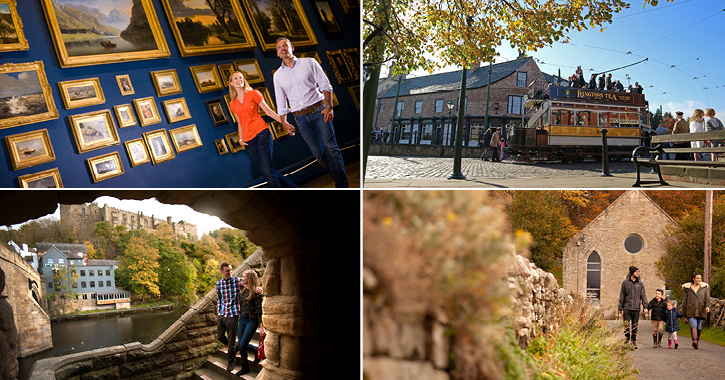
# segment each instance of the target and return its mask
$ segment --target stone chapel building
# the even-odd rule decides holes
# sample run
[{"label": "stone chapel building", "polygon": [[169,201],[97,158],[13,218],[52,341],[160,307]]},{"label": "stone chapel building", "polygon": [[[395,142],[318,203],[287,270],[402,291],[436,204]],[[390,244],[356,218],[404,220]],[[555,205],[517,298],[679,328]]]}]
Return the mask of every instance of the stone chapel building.
[{"label": "stone chapel building", "polygon": [[648,301],[653,298],[656,289],[666,290],[664,280],[657,272],[655,264],[665,251],[664,241],[666,227],[676,225],[675,221],[642,191],[632,190],[624,193],[569,241],[563,252],[563,287],[570,292],[591,298],[598,298],[606,318],[616,318],[621,283],[627,276],[629,266],[636,266],[640,271],[640,278],[644,283]]}]

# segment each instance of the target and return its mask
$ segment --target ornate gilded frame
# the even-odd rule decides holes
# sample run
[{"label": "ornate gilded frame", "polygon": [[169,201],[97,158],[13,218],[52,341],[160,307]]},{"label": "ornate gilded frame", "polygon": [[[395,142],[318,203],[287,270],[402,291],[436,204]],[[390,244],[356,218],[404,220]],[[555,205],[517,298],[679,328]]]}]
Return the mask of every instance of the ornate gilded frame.
[{"label": "ornate gilded frame", "polygon": [[[344,34],[344,30],[343,30],[332,6],[329,0],[311,0],[316,17],[325,35],[329,39],[335,39],[339,38]],[[328,19],[327,24],[323,18],[323,12]],[[323,11],[327,10],[327,12]]]},{"label": "ornate gilded frame", "polygon": [[[144,98],[134,99],[133,101],[138,117],[139,122],[142,127],[159,123],[162,121],[160,116],[153,97],[146,97]],[[151,113],[148,117],[145,113],[148,109]]]},{"label": "ornate gilded frame", "polygon": [[273,121],[268,123],[267,124],[268,127],[275,139],[288,135],[287,131],[286,131],[281,123],[277,121]]},{"label": "ornate gilded frame", "polygon": [[[154,43],[154,48],[123,52],[115,52],[115,47],[108,37],[106,42],[99,38],[95,42],[104,49],[101,54],[70,55],[67,43],[74,43],[74,41],[65,42],[74,37],[70,34],[64,34],[58,21],[58,16],[53,6],[53,0],[41,0],[46,19],[58,58],[61,67],[68,67],[83,66],[161,58],[170,58],[170,53],[151,0],[140,0],[139,4],[143,7],[143,13],[147,20]],[[104,0],[113,3],[120,7],[131,4],[133,0],[123,0],[127,4],[117,4],[122,0]],[[148,36],[137,36],[137,41],[149,41]]]},{"label": "ornate gilded frame", "polygon": [[177,74],[176,69],[168,69],[164,70],[154,71],[150,72],[151,78],[158,97],[182,93],[182,89]]},{"label": "ornate gilded frame", "polygon": [[166,133],[166,129],[161,129],[143,133],[143,138],[149,152],[151,159],[153,165],[174,159],[175,157],[174,151]]},{"label": "ornate gilded frame", "polygon": [[[136,125],[137,122],[135,117],[134,112],[130,104],[124,104],[122,105],[118,105],[114,106],[114,112],[118,121],[119,127],[122,128],[128,127]],[[122,115],[126,115],[128,117],[123,117]]]},{"label": "ornate gilded frame", "polygon": [[[273,0],[259,0],[254,2],[254,10],[250,5],[250,0],[242,0],[264,52],[276,50],[276,39],[283,36],[289,38],[294,47],[305,47],[316,46],[318,42],[316,38],[299,0],[274,0],[275,4],[271,4]],[[291,35],[291,33],[270,33],[271,23],[264,31],[260,22],[262,15],[272,20],[271,13],[279,9],[281,5],[285,5],[290,9],[294,9],[294,13],[288,12],[291,17],[297,16],[304,29],[305,37]]]},{"label": "ornate gilded frame", "polygon": [[[128,74],[123,74],[125,75],[117,75],[116,78],[117,83],[122,96],[131,95],[131,94],[135,94],[135,91],[131,82],[130,78]],[[124,89],[124,80],[127,85],[128,85],[129,89]]]},{"label": "ornate gilded frame", "polygon": [[[183,10],[173,9],[169,0],[161,0],[171,25],[172,30],[182,57],[235,52],[250,50],[256,49],[256,43],[239,4],[238,0],[220,0],[228,3],[224,5],[231,5],[237,24],[234,26],[238,27],[242,34],[236,34],[235,38],[239,39],[242,37],[240,42],[234,43],[222,43],[214,45],[208,44],[205,40],[203,46],[195,46],[198,42],[193,44],[185,38],[179,28],[179,22],[184,22],[192,8],[187,7]],[[214,29],[213,24],[204,25],[203,20],[196,20],[208,29]],[[231,39],[230,34],[226,33],[225,38],[214,38],[217,40]],[[174,16],[174,12],[182,13],[179,17]],[[208,9],[214,13],[219,14],[210,7]],[[183,4],[183,2],[176,1],[173,3]],[[218,24],[218,18],[213,21]],[[232,19],[225,19],[225,23]],[[196,21],[191,16],[192,22]],[[210,6],[207,1],[206,6]]]},{"label": "ornate gilded frame", "polygon": [[239,143],[239,135],[238,131],[235,131],[224,136],[229,147],[229,149],[231,153],[235,153],[245,149],[244,146]]},{"label": "ornate gilded frame", "polygon": [[52,161],[56,159],[47,129],[33,131],[7,136],[5,138],[12,164],[13,170],[17,170]]},{"label": "ornate gilded frame", "polygon": [[7,10],[11,20],[10,24],[13,28],[16,35],[17,42],[4,43],[0,43],[0,52],[29,50],[29,45],[23,31],[23,23],[17,12],[17,5],[16,0],[0,0],[0,11],[7,5]]},{"label": "ornate gilded frame", "polygon": [[[57,83],[66,109],[71,109],[105,103],[105,97],[100,83],[99,78],[90,78],[86,79],[82,79],[60,82]],[[91,95],[87,97],[83,97],[83,93]]]},{"label": "ornate gilded frame", "polygon": [[[180,98],[163,101],[164,109],[170,124],[180,121],[190,119],[191,117],[185,98]],[[172,110],[169,108],[173,106],[179,106],[183,113],[182,115],[172,115]]]},{"label": "ornate gilded frame", "polygon": [[353,69],[349,67],[348,61],[345,57],[344,51],[340,50],[333,51],[326,51],[326,55],[330,64],[332,67],[336,78],[339,84],[351,83],[355,81],[355,75]]},{"label": "ornate gilded frame", "polygon": [[[263,96],[264,99],[266,104],[275,112],[277,112],[277,110],[274,102],[271,96],[271,94],[267,87],[258,87],[253,89],[256,90],[260,91]],[[261,116],[267,116],[263,109],[260,107],[259,111]]]},{"label": "ornate gilded frame", "polygon": [[360,8],[360,4],[359,0],[340,0],[341,3],[343,7],[344,12],[347,14],[351,14],[358,13]]},{"label": "ornate gilded frame", "polygon": [[229,149],[228,149],[224,139],[217,139],[219,140],[215,140],[215,146],[219,155],[221,155],[229,153]]},{"label": "ornate gilded frame", "polygon": [[[224,113],[223,108],[221,103],[221,99],[210,100],[205,102],[206,107],[210,117],[212,124],[214,127],[225,124],[228,124],[230,121]],[[224,118],[222,119],[214,115],[213,106],[218,104],[218,108],[221,114],[220,116]]]},{"label": "ornate gilded frame", "polygon": [[355,105],[358,110],[360,109],[359,95],[360,91],[360,86],[361,85],[358,84],[348,87],[349,92],[353,100]]},{"label": "ornate gilded frame", "polygon": [[[92,177],[94,183],[109,179],[124,174],[125,172],[123,168],[119,153],[114,151],[110,153],[87,159],[87,160]],[[102,164],[106,164],[109,166],[107,170]]]},{"label": "ornate gilded frame", "polygon": [[232,120],[235,124],[236,125],[237,124],[237,120],[236,116],[231,110],[230,105],[231,99],[231,95],[229,94],[225,94],[223,97],[227,106],[228,112],[229,110],[229,116],[230,114]]},{"label": "ornate gilded frame", "polygon": [[229,79],[231,75],[234,71],[234,65],[232,64],[223,64],[221,65],[217,65],[219,72],[220,77],[225,87],[229,88]]},{"label": "ornate gilded frame", "polygon": [[215,91],[223,89],[225,87],[222,82],[220,75],[215,64],[209,64],[205,65],[195,66],[189,67],[196,86],[199,93],[203,93]]},{"label": "ornate gilded frame", "polygon": [[203,146],[196,125],[191,125],[170,130],[169,129],[169,134],[176,150],[177,154]]},{"label": "ornate gilded frame", "polygon": [[79,153],[83,153],[108,146],[120,144],[120,139],[110,110],[106,109],[105,110],[95,111],[82,114],[68,116],[68,120],[72,130]]},{"label": "ornate gilded frame", "polygon": [[[0,65],[0,76],[6,76],[3,81],[3,86],[0,90],[0,98],[8,98],[0,102],[0,129],[35,123],[58,118],[59,114],[52,96],[52,90],[45,73],[44,66],[42,61],[25,63],[9,63]],[[44,101],[45,111],[33,114],[29,110],[36,109],[40,98]],[[17,112],[9,113],[8,107],[11,100],[17,107],[26,109]],[[37,80],[37,92],[28,93],[31,84],[35,86],[35,81],[30,80],[29,75],[34,75]],[[33,108],[23,107],[23,102],[28,102]],[[18,78],[23,75],[23,79]]]},{"label": "ornate gilded frame", "polygon": [[[51,169],[36,173],[23,175],[18,178],[19,184],[21,188],[63,188],[62,180],[61,179],[58,168]],[[49,177],[52,181],[54,186],[33,186],[33,183],[39,184],[39,181],[47,180]]]},{"label": "ornate gilded frame", "polygon": [[[263,83],[265,80],[261,69],[258,63],[257,59],[252,58],[233,62],[233,68],[245,75],[244,76],[246,81],[250,84]],[[243,70],[242,67],[254,70],[251,74],[249,70]]]},{"label": "ornate gilded frame", "polygon": [[[138,138],[124,142],[130,162],[133,167],[150,162],[150,156],[149,154],[143,138]],[[144,157],[138,157],[138,154],[142,154]]]}]

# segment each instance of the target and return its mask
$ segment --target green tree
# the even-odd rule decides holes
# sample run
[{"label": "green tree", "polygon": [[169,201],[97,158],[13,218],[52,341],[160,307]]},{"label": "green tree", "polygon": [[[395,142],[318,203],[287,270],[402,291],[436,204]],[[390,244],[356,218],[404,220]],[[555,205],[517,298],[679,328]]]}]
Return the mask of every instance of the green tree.
[{"label": "green tree", "polygon": [[657,109],[652,118],[651,127],[655,130],[659,125],[663,118],[663,109],[661,105],[659,105],[661,106]]},{"label": "green tree", "polygon": [[121,261],[123,266],[119,269],[128,279],[128,284],[133,292],[141,296],[143,302],[144,298],[149,295],[153,295],[157,297],[160,295],[159,286],[159,277],[157,271],[159,267],[159,250],[150,246],[147,241],[139,237],[132,237],[126,247]]},{"label": "green tree", "polygon": [[94,228],[98,241],[97,246],[100,253],[99,257],[106,259],[114,259],[122,253],[119,247],[121,236],[126,230],[124,226],[114,227],[109,221],[102,221],[95,224],[95,230]]},{"label": "green tree", "polygon": [[195,300],[195,284],[193,283],[196,277],[194,267],[188,262],[186,257],[181,249],[175,246],[168,240],[158,239],[150,244],[159,250],[159,267],[157,268],[159,289],[161,295],[165,297],[174,296],[181,296],[184,301],[190,302]]},{"label": "green tree", "polygon": [[57,291],[58,295],[55,297],[61,299],[61,310],[62,314],[65,314],[66,304],[66,300],[76,300],[78,297],[78,293],[74,292],[72,288],[77,287],[77,280],[79,276],[74,265],[67,266],[63,265],[58,265],[53,268],[53,273],[54,287]]}]

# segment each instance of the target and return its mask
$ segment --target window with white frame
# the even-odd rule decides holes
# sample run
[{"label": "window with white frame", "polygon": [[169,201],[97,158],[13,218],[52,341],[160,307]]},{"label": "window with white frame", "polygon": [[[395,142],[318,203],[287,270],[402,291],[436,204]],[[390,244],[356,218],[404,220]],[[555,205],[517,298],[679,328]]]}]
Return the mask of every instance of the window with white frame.
[{"label": "window with white frame", "polygon": [[508,111],[506,111],[510,114],[522,114],[522,96],[510,95],[508,97]]},{"label": "window with white frame", "polygon": [[421,100],[419,100],[415,102],[415,108],[414,113],[422,113],[422,109],[423,101]]},{"label": "window with white frame", "polygon": [[435,102],[435,111],[436,113],[440,113],[443,112],[443,99],[436,99]]},{"label": "window with white frame", "polygon": [[400,117],[402,113],[404,106],[404,101],[402,101],[397,103],[396,116],[396,117]]},{"label": "window with white frame", "polygon": [[527,73],[525,72],[518,72],[517,75],[517,87],[526,87],[527,85]]}]

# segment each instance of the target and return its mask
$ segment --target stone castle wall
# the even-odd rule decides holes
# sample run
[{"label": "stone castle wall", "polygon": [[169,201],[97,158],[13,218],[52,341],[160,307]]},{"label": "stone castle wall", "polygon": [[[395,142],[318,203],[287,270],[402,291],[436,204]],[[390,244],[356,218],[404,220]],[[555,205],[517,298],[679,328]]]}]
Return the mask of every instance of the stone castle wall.
[{"label": "stone castle wall", "polygon": [[13,317],[19,336],[20,357],[26,357],[52,348],[52,341],[50,319],[38,302],[43,300],[42,281],[40,276],[29,263],[25,262],[22,257],[4,243],[0,243],[0,266],[4,270],[6,278],[6,287],[4,292],[13,311]]}]

